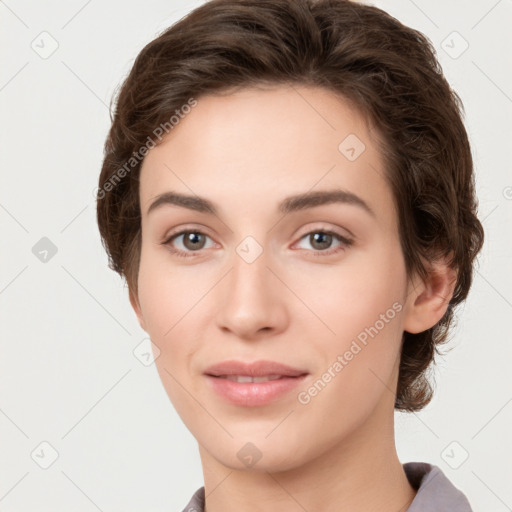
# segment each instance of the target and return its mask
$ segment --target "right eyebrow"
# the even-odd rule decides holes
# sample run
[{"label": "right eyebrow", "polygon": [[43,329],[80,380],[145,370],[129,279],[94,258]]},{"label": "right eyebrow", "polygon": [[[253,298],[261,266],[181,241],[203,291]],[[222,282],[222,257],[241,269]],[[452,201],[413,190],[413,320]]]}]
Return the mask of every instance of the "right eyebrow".
[{"label": "right eyebrow", "polygon": [[196,196],[187,195],[175,192],[167,192],[160,195],[152,202],[147,211],[147,214],[164,205],[173,205],[204,213],[209,213],[213,215],[217,215],[217,208],[207,199]]}]

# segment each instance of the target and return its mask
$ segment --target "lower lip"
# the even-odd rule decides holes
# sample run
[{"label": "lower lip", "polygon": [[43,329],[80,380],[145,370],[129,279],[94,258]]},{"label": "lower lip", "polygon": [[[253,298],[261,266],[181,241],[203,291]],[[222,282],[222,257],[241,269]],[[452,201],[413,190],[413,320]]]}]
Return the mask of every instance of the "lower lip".
[{"label": "lower lip", "polygon": [[215,392],[235,405],[249,407],[253,407],[265,405],[272,402],[302,384],[306,376],[304,375],[297,377],[284,377],[279,379],[262,382],[241,383],[223,378],[206,375]]}]

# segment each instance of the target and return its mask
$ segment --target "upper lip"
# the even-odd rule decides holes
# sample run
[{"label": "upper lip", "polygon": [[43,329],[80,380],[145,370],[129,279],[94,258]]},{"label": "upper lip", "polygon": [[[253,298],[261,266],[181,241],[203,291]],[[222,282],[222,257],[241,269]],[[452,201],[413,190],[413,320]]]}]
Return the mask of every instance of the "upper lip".
[{"label": "upper lip", "polygon": [[218,363],[207,368],[204,373],[208,375],[214,376],[235,375],[242,376],[261,377],[271,375],[278,375],[292,377],[300,376],[309,372],[273,361],[261,360],[249,363],[233,360],[229,360]]}]

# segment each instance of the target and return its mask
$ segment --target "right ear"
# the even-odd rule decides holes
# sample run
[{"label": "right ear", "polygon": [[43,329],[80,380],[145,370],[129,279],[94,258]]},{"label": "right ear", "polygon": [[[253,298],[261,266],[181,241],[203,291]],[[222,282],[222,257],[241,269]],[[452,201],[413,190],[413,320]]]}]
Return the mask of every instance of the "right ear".
[{"label": "right ear", "polygon": [[147,332],[146,329],[144,319],[138,299],[139,298],[135,295],[131,289],[129,289],[129,299],[132,307],[136,314],[139,323],[142,329]]}]

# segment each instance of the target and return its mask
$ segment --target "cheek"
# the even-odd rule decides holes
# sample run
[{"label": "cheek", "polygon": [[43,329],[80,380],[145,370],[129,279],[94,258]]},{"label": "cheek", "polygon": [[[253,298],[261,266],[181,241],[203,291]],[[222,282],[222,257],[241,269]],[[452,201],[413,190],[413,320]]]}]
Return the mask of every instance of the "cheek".
[{"label": "cheek", "polygon": [[401,253],[391,246],[386,250],[370,252],[347,261],[336,270],[324,271],[324,276],[316,272],[315,287],[311,286],[312,276],[301,277],[297,284],[298,293],[316,314],[322,322],[315,321],[317,336],[309,336],[315,353],[322,354],[322,361],[317,376],[326,381],[330,389],[317,403],[318,407],[325,400],[325,408],[333,400],[354,410],[371,406],[391,383],[401,344],[403,328],[402,312],[406,286],[406,273]]},{"label": "cheek", "polygon": [[192,308],[197,299],[197,287],[190,282],[190,275],[170,265],[164,251],[142,247],[138,281],[139,298],[147,330],[156,340],[170,339],[173,332],[186,312]]},{"label": "cheek", "polygon": [[384,321],[387,328],[379,330],[400,332],[400,316],[396,315],[397,309],[401,309],[406,288],[406,275],[404,263],[400,251],[390,244],[388,248],[381,246],[378,250],[355,253],[336,266],[321,265],[297,270],[296,274],[289,276],[295,292],[324,325],[324,340],[336,340],[342,345],[376,323],[378,328],[382,327],[381,315],[385,315]]},{"label": "cheek", "polygon": [[[161,337],[171,325],[173,308],[169,302],[172,298],[169,292],[166,284],[158,267],[149,263],[142,252],[139,270],[138,285],[140,303],[147,330],[155,343],[156,341],[153,337]],[[164,310],[166,310],[168,314],[166,325],[162,325],[165,319]]]},{"label": "cheek", "polygon": [[139,298],[145,322],[147,333],[159,351],[155,361],[155,365],[168,396],[178,410],[186,409],[187,401],[191,398],[186,396],[178,383],[185,381],[188,366],[187,362],[195,349],[188,321],[194,305],[198,301],[197,292],[194,292],[194,286],[187,286],[183,275],[174,270],[154,254],[146,254],[142,251],[141,257],[138,286],[139,290]]},{"label": "cheek", "polygon": [[192,266],[188,267],[179,267],[170,264],[165,251],[142,251],[139,272],[139,298],[148,334],[160,351],[155,363],[161,378],[172,401],[182,399],[179,392],[180,386],[176,383],[189,379],[190,361],[201,346],[201,333],[205,331],[198,324],[204,320],[209,303],[206,296],[216,280],[211,276],[206,277]]}]

